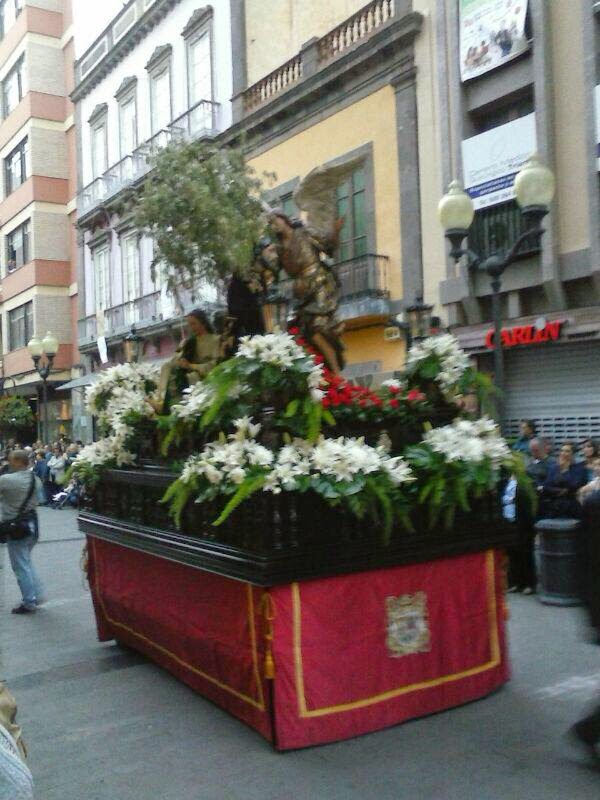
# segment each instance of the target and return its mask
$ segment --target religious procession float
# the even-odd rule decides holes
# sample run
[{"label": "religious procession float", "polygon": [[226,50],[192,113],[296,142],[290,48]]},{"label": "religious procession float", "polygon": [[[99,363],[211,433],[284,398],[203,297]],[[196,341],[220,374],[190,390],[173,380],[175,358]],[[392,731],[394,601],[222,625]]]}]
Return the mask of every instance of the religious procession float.
[{"label": "religious procession float", "polygon": [[[488,417],[467,412],[466,395],[484,401],[485,383],[449,333],[414,343],[401,374],[373,391],[343,379],[344,358],[337,315],[335,270],[330,261],[341,222],[315,225],[314,216],[323,211],[340,176],[315,171],[295,192],[306,221],[293,220],[277,209],[257,208],[255,218],[268,221],[270,239],[257,234],[250,268],[228,280],[227,310],[216,321],[200,311],[188,316],[191,334],[174,360],[158,369],[147,363],[124,363],[104,370],[88,391],[87,403],[103,436],[82,451],[72,475],[85,485],[86,499],[79,520],[88,542],[88,573],[101,641],[115,640],[142,652],[210,700],[250,725],[281,750],[340,740],[484,697],[508,678],[503,595],[503,551],[512,539],[500,516],[496,487],[501,470],[521,475],[522,468]],[[287,325],[273,326],[274,291],[292,291],[296,305]],[[146,225],[166,251],[164,221]],[[204,169],[223,170],[223,163],[210,167],[211,154],[198,159]],[[164,187],[145,188],[147,207]]]}]

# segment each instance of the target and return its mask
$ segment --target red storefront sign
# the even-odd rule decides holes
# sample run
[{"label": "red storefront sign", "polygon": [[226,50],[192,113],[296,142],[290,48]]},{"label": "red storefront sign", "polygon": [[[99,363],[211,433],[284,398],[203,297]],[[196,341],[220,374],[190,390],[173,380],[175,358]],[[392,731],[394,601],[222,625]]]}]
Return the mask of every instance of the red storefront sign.
[{"label": "red storefront sign", "polygon": [[[564,320],[547,322],[544,327],[539,328],[534,325],[517,326],[509,329],[503,329],[501,333],[502,346],[508,348],[520,345],[524,345],[539,344],[553,341],[557,341],[560,337]],[[489,349],[494,349],[494,329],[487,332],[485,340],[485,346]]]}]

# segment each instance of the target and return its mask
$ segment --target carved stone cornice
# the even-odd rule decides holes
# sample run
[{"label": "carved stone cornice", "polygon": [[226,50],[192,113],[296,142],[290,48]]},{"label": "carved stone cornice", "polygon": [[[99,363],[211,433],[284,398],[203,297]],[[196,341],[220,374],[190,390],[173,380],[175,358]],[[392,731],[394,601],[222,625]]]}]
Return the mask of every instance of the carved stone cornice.
[{"label": "carved stone cornice", "polygon": [[204,7],[196,9],[181,32],[181,35],[185,38],[190,37],[197,29],[211,20],[214,14],[213,8],[210,4]]}]

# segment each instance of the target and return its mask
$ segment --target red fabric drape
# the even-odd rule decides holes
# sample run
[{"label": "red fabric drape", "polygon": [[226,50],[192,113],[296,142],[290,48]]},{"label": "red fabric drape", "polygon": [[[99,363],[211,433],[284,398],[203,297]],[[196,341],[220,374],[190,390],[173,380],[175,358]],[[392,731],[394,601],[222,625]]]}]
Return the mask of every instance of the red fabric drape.
[{"label": "red fabric drape", "polygon": [[[270,692],[273,688],[276,746],[289,749],[347,738],[483,697],[508,679],[505,651],[503,594],[498,554],[484,553],[289,585],[265,590],[102,541],[90,538],[90,576],[100,639],[115,638],[143,652],[201,693],[272,740]],[[274,681],[264,679],[265,652],[270,647],[265,611],[272,610]]]}]

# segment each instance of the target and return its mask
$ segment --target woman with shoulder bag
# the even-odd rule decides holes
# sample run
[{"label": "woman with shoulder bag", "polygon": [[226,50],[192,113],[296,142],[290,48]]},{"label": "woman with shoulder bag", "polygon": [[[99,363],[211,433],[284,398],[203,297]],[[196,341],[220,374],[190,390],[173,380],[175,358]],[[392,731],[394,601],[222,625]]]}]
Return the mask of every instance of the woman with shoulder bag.
[{"label": "woman with shoulder bag", "polygon": [[7,542],[10,562],[22,595],[22,601],[20,605],[12,609],[13,613],[21,615],[35,612],[38,606],[43,600],[43,589],[39,578],[32,562],[32,551],[39,538],[39,534],[36,508],[42,488],[40,481],[28,467],[28,454],[20,449],[11,452],[9,458],[12,473],[0,476],[0,536]]}]

